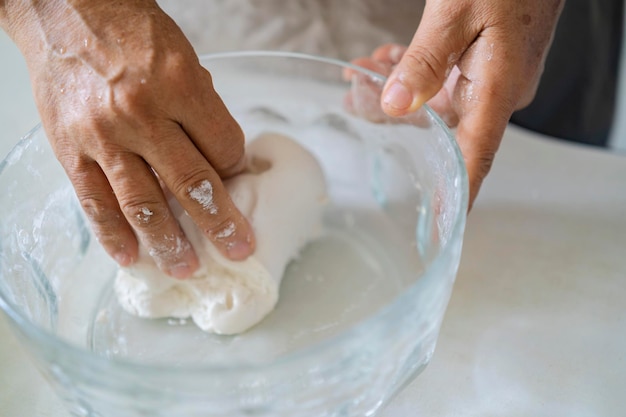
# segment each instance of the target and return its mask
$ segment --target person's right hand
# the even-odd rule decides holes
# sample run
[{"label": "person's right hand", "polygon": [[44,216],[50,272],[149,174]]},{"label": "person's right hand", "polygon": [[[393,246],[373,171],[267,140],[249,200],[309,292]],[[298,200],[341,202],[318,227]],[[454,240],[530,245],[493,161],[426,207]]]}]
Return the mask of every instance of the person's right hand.
[{"label": "person's right hand", "polygon": [[103,2],[95,0],[28,2],[6,0],[0,14],[3,26],[20,47],[27,61],[37,104],[45,130],[56,154],[73,184],[77,195],[98,239],[112,257],[123,267],[132,264],[138,257],[138,238],[163,271],[174,277],[183,278],[190,276],[198,267],[197,256],[170,210],[160,182],[167,188],[224,255],[233,260],[245,259],[254,249],[254,239],[251,227],[233,204],[221,181],[239,172],[244,166],[244,135],[213,88],[211,76],[200,64],[191,46],[179,28],[152,0],[133,0],[118,2]]}]

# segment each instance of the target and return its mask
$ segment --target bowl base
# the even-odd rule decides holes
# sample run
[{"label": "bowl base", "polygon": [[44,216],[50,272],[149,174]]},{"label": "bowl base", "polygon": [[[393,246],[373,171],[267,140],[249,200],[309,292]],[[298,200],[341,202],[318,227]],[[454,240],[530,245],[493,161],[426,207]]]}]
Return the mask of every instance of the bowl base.
[{"label": "bowl base", "polygon": [[[141,319],[127,313],[119,306],[111,284],[103,293],[93,315],[88,336],[88,343],[91,350],[108,357],[124,357],[137,361],[173,365],[196,364],[213,364],[220,365],[267,362],[339,334],[392,301],[405,286],[400,277],[413,275],[406,269],[416,267],[414,258],[406,257],[403,264],[398,252],[391,253],[389,248],[397,248],[394,234],[380,214],[340,210],[325,215],[326,230],[321,237],[307,246],[298,258],[291,262],[282,281],[280,299],[275,310],[260,323],[245,333],[232,336],[215,335],[201,331],[190,319]],[[369,229],[363,227],[369,223]]]}]

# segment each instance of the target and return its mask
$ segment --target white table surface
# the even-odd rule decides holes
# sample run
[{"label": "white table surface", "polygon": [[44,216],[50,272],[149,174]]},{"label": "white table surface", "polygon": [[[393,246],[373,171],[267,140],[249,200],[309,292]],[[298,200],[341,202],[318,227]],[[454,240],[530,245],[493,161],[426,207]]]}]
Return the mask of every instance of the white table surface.
[{"label": "white table surface", "polygon": [[[382,413],[386,417],[428,416],[435,417],[494,416],[507,417],[626,416],[626,157],[550,139],[509,126],[494,167],[469,218],[461,267],[432,364]],[[0,417],[67,417],[49,388],[31,364],[10,332],[5,318],[0,313]],[[0,154],[5,155],[17,138],[29,130],[38,119],[31,96],[25,66],[20,56],[5,34],[0,33]]]}]

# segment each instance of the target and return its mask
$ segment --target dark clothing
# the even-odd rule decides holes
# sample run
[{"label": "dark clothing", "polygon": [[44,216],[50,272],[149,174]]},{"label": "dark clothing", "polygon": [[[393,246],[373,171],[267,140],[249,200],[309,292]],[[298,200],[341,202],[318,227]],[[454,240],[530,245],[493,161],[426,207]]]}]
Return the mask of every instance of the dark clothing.
[{"label": "dark clothing", "polygon": [[511,120],[515,124],[544,134],[599,146],[606,146],[614,116],[617,92],[617,86],[621,47],[623,16],[623,0],[567,0],[556,30],[553,44],[546,61],[545,70],[538,89],[536,97],[529,107],[515,113]]}]

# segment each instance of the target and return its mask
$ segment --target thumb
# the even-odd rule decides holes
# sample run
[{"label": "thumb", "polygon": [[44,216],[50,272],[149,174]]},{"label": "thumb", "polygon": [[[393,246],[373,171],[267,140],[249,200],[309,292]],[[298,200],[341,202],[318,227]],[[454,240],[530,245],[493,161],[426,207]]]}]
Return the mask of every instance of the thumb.
[{"label": "thumb", "polygon": [[435,6],[427,2],[423,17],[415,36],[401,60],[387,80],[381,98],[381,105],[383,109],[389,116],[400,117],[417,110],[441,89],[449,73],[456,63],[476,36],[470,32],[471,25],[469,14],[459,7],[457,2],[434,2]]}]

